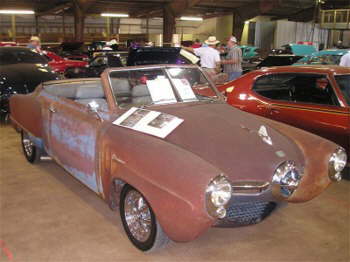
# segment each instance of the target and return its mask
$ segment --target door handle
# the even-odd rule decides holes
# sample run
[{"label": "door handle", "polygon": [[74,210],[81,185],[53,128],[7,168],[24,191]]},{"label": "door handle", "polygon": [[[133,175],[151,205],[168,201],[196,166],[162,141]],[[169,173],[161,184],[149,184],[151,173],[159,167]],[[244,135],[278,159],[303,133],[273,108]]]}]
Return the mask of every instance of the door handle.
[{"label": "door handle", "polygon": [[51,113],[55,113],[56,111],[55,107],[52,105],[49,106],[49,110]]},{"label": "door handle", "polygon": [[280,110],[276,108],[271,108],[270,111],[271,114],[278,113],[280,113]]}]

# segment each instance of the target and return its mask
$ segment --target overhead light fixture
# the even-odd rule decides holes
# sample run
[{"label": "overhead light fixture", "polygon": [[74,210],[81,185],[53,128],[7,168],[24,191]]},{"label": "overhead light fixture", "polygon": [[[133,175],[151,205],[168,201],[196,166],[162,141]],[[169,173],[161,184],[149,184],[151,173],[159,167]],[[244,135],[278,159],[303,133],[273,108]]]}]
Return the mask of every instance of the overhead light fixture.
[{"label": "overhead light fixture", "polygon": [[101,16],[106,17],[129,17],[129,16],[128,14],[114,13],[101,13]]},{"label": "overhead light fixture", "polygon": [[0,14],[33,14],[36,13],[32,10],[0,10]]},{"label": "overhead light fixture", "polygon": [[203,21],[203,18],[201,17],[193,17],[187,16],[183,16],[179,18],[181,19],[179,20],[186,21]]},{"label": "overhead light fixture", "polygon": [[251,22],[248,20],[244,22],[246,23],[244,24],[249,24]]}]

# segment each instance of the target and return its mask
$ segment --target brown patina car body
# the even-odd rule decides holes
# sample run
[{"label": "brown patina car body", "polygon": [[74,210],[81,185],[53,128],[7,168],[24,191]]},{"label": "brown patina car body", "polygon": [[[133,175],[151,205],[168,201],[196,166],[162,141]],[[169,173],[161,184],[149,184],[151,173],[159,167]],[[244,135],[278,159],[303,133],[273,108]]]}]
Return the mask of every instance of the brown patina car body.
[{"label": "brown patina car body", "polygon": [[[267,119],[240,111],[226,104],[217,90],[211,86],[218,97],[214,100],[150,105],[148,109],[176,116],[185,121],[164,139],[119,126],[111,123],[127,111],[116,104],[111,83],[110,74],[117,71],[135,70],[141,67],[113,68],[104,72],[100,79],[83,79],[51,81],[38,86],[33,93],[26,95],[16,95],[11,98],[11,119],[16,127],[25,132],[36,147],[44,151],[66,170],[101,197],[113,208],[119,207],[120,193],[125,185],[130,185],[139,191],[145,197],[162,229],[170,239],[179,242],[192,241],[212,226],[232,226],[254,224],[266,217],[279,203],[308,201],[320,194],[332,181],[329,175],[329,160],[338,147],[334,143],[304,131]],[[108,107],[97,112],[73,98],[61,97],[54,94],[58,88],[77,85],[89,87],[97,84],[102,87]],[[232,186],[232,195],[229,202],[225,205],[226,217],[218,218],[208,212],[207,188],[209,183],[219,175],[225,176]],[[283,197],[279,191],[279,186],[272,180],[277,168],[286,161],[293,161],[302,177],[297,187],[289,197]],[[159,66],[146,66],[147,69],[192,68],[202,74],[201,70],[194,66]],[[259,133],[262,125],[267,132]]]}]

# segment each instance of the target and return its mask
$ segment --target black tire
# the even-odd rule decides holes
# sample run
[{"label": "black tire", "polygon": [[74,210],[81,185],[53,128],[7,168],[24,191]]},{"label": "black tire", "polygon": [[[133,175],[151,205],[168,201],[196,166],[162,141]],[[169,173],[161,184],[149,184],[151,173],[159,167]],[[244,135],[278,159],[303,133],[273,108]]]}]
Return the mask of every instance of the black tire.
[{"label": "black tire", "polygon": [[27,161],[33,164],[40,161],[41,152],[39,148],[35,146],[33,142],[30,139],[28,135],[25,131],[22,130],[21,133],[21,139],[22,149]]},{"label": "black tire", "polygon": [[[129,239],[133,244],[136,247],[140,250],[144,252],[152,252],[156,250],[164,247],[170,241],[168,237],[164,232],[156,219],[155,215],[145,197],[138,191],[134,188],[129,185],[125,185],[122,190],[121,194],[120,203],[120,213],[124,229]],[[126,199],[128,199],[129,194],[137,194],[142,197],[149,211],[150,215],[150,232],[148,237],[143,241],[141,241],[135,237],[130,228],[126,219],[125,208]]]},{"label": "black tire", "polygon": [[346,166],[342,172],[342,179],[350,181],[350,166]]}]

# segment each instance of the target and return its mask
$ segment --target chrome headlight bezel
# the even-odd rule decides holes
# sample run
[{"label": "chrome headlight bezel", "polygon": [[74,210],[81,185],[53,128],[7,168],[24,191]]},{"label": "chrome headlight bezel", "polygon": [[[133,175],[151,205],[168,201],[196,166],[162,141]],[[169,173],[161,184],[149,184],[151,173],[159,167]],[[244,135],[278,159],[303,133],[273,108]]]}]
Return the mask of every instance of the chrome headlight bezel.
[{"label": "chrome headlight bezel", "polygon": [[272,179],[273,187],[273,193],[275,197],[286,199],[292,196],[293,194],[300,184],[303,175],[298,169],[294,161],[289,160],[282,163],[277,167],[275,171]]},{"label": "chrome headlight bezel", "polygon": [[230,200],[232,196],[232,187],[230,182],[224,175],[220,175],[211,180],[206,189],[206,204],[207,210],[210,215],[214,217],[223,218],[226,216],[226,211],[225,206]]},{"label": "chrome headlight bezel", "polygon": [[347,156],[346,151],[342,148],[340,147],[339,146],[331,156],[329,160],[329,164],[328,169],[329,178],[333,181],[340,181],[342,178],[341,173],[344,169],[347,163]]}]

